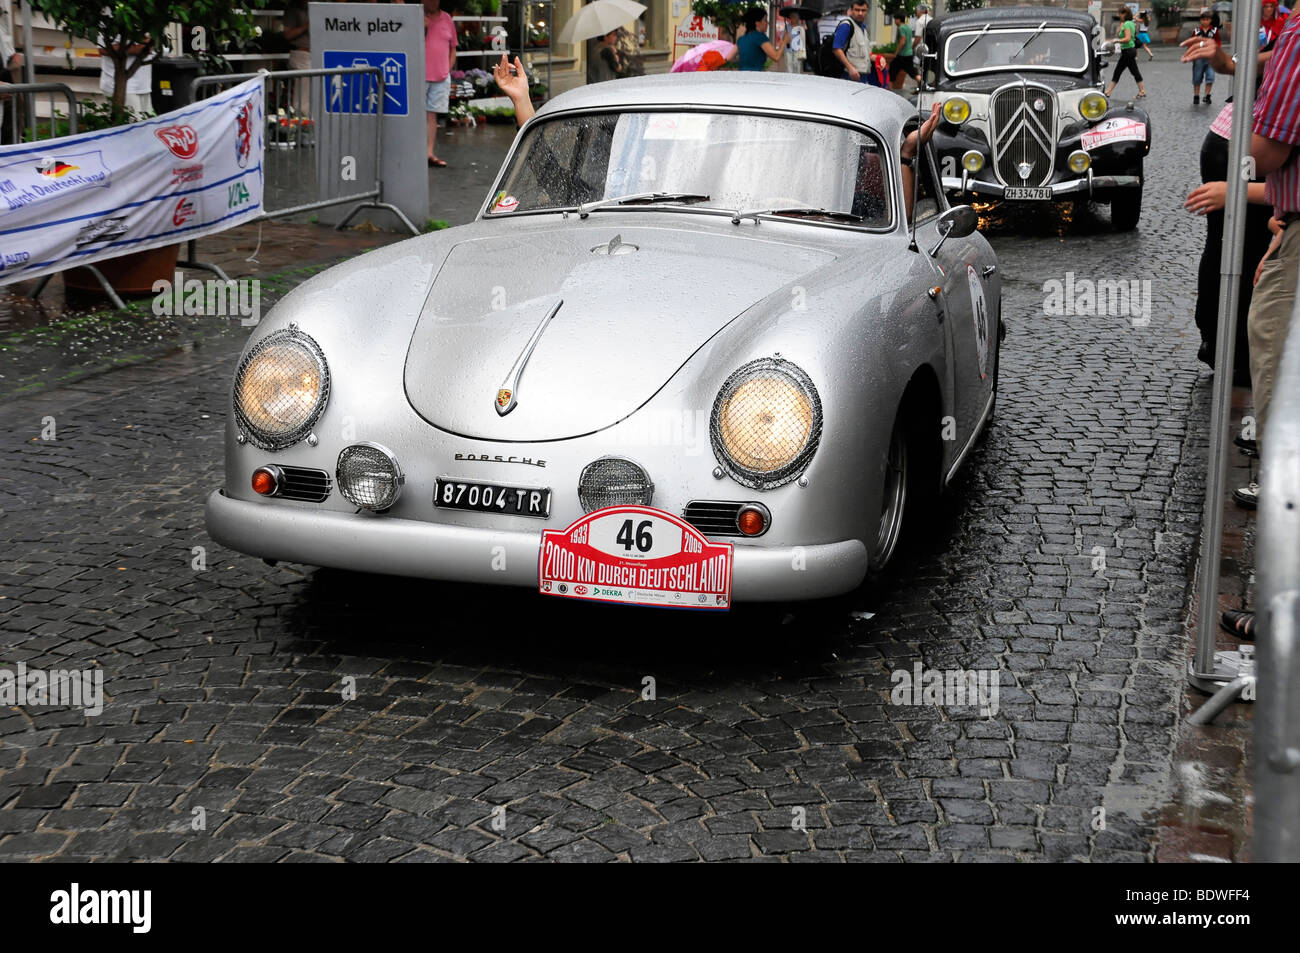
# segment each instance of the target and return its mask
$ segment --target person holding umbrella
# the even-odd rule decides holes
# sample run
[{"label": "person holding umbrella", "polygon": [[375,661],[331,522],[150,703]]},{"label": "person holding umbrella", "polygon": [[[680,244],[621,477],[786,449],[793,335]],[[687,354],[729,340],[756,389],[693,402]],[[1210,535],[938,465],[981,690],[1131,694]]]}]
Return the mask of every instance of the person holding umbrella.
[{"label": "person holding umbrella", "polygon": [[746,32],[737,40],[739,69],[743,71],[760,71],[766,68],[768,61],[780,62],[789,38],[789,32],[774,46],[767,34],[768,20],[766,10],[759,8],[751,8],[745,11],[744,17]]}]

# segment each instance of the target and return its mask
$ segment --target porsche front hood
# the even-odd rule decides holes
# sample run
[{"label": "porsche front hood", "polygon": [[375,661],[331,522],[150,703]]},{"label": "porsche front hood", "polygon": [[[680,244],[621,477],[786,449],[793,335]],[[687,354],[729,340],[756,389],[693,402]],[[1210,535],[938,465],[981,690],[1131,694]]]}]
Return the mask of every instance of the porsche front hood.
[{"label": "porsche front hood", "polygon": [[[620,227],[597,212],[589,219],[464,241],[453,247],[435,279],[410,343],[404,375],[406,393],[414,409],[436,427],[468,437],[506,441],[558,440],[591,433],[619,422],[652,397],[704,342],[752,305],[836,258],[834,254],[798,244],[761,240],[747,227],[737,235],[720,234],[710,228]],[[500,413],[499,397],[509,410]]]}]

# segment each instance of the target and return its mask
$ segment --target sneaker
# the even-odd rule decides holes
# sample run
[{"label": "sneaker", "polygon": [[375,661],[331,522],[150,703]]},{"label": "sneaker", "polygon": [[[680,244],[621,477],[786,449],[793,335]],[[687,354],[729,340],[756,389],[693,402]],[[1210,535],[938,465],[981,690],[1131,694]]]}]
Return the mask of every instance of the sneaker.
[{"label": "sneaker", "polygon": [[1212,100],[1210,93],[1207,92],[1204,98],[1204,103],[1208,105],[1211,104]]},{"label": "sneaker", "polygon": [[1257,508],[1257,501],[1259,489],[1258,483],[1252,481],[1248,486],[1239,488],[1233,491],[1232,497],[1235,503],[1245,509],[1254,510]]},{"label": "sneaker", "polygon": [[1245,455],[1251,457],[1258,457],[1259,453],[1257,441],[1253,439],[1247,439],[1239,435],[1234,438],[1234,443],[1241,451]]},{"label": "sneaker", "polygon": [[1201,101],[1199,95],[1194,95],[1193,101],[1193,105],[1199,105]]}]

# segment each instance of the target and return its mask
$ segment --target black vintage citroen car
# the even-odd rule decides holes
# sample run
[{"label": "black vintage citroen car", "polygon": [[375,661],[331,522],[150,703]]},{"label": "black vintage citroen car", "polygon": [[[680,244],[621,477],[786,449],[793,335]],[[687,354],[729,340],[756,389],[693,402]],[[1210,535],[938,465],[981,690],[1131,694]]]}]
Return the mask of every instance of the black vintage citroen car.
[{"label": "black vintage citroen car", "polygon": [[1143,160],[1150,150],[1151,126],[1148,115],[1131,102],[1109,101],[1102,92],[1101,29],[1089,13],[1045,7],[1006,7],[957,13],[929,23],[926,33],[925,84],[919,104],[927,113],[936,100],[942,107],[942,120],[932,142],[944,189],[955,201],[966,202],[982,198],[1021,202],[1088,200],[1110,205],[1112,224],[1120,231],[1136,227],[1141,211]]}]

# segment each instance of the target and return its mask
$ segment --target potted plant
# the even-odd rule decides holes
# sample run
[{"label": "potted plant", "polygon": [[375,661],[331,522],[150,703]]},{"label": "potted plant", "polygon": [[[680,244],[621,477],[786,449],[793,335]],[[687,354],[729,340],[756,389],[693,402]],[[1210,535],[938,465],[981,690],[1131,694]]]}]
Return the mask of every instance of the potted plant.
[{"label": "potted plant", "polygon": [[[155,61],[165,47],[166,30],[171,23],[180,23],[187,36],[197,34],[205,38],[206,59],[220,63],[218,51],[228,42],[247,38],[255,34],[252,10],[267,6],[267,0],[133,0],[109,5],[81,0],[31,0],[31,6],[55,23],[60,30],[105,44],[102,55],[112,60],[114,68],[114,90],[108,104],[81,103],[78,132],[109,128],[146,118],[126,108],[127,82],[140,68]],[[151,293],[154,281],[173,277],[179,244],[127,254],[95,265],[116,290],[127,293]],[[83,267],[63,273],[66,285],[98,292],[100,283]]]}]

